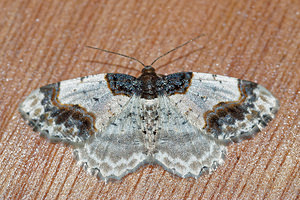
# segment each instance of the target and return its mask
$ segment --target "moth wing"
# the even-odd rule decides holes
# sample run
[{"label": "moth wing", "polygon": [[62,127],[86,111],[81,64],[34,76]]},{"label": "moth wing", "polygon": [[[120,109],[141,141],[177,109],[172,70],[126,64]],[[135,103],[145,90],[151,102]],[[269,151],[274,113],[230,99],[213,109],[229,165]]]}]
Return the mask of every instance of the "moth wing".
[{"label": "moth wing", "polygon": [[[267,90],[261,86],[251,82],[229,77],[198,73],[194,73],[190,82],[188,82],[189,74],[180,74],[168,75],[165,79],[172,80],[174,85],[168,86],[170,88],[176,88],[176,92],[170,92],[168,97],[165,96],[159,97],[159,118],[160,129],[156,139],[156,148],[157,152],[153,155],[155,162],[161,165],[167,170],[182,177],[198,177],[204,172],[211,172],[224,162],[226,151],[226,146],[232,142],[239,142],[245,139],[249,139],[270,121],[274,118],[276,113],[279,108],[279,101]],[[179,82],[178,78],[182,77],[185,79]]]},{"label": "moth wing", "polygon": [[190,123],[202,132],[219,140],[226,143],[237,142],[251,138],[271,121],[274,117],[279,108],[279,101],[265,88],[255,83],[230,77],[209,74],[193,72],[193,77],[189,86],[185,94],[177,94],[169,96],[171,105],[175,107],[178,112],[185,116]]},{"label": "moth wing", "polygon": [[226,151],[226,146],[220,143],[212,137],[208,136],[194,126],[187,120],[186,116],[179,113],[176,107],[170,105],[170,100],[165,96],[158,98],[160,99],[158,111],[159,115],[159,134],[157,134],[156,143],[156,151],[153,156],[154,158],[154,162],[164,167],[168,171],[182,177],[192,177],[196,178],[202,174],[205,173],[214,171],[218,166],[224,162]]},{"label": "moth wing", "polygon": [[67,143],[80,144],[86,140],[92,135],[99,133],[105,129],[111,119],[122,111],[123,106],[129,101],[130,97],[123,95],[114,95],[109,88],[105,78],[106,74],[100,74],[96,75],[67,80],[45,86],[33,91],[19,106],[19,110],[24,119],[28,121],[35,131],[39,131],[44,136],[53,141],[58,142],[62,141]]},{"label": "moth wing", "polygon": [[101,133],[96,135],[88,140],[83,147],[76,148],[75,153],[77,160],[85,165],[88,171],[97,176],[105,180],[112,179],[120,179],[127,174],[135,171],[142,165],[146,163],[148,158],[144,144],[144,135],[142,132],[142,123],[140,119],[140,98],[134,95],[126,105],[120,114],[115,116],[110,122],[108,126]]}]

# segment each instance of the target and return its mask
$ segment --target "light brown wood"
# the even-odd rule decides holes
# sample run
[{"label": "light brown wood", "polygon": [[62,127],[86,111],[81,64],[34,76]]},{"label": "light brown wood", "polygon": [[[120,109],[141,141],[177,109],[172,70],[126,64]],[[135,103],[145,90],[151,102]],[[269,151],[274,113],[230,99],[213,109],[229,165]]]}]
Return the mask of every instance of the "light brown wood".
[{"label": "light brown wood", "polygon": [[[0,65],[0,92],[0,199],[7,199],[238,199],[299,199],[299,140],[300,32],[300,2],[296,0],[275,0],[248,1],[234,0],[206,1],[202,0],[186,1],[177,0],[165,1],[110,0],[102,1],[65,1],[55,0],[43,1],[1,0],[0,5],[0,46],[1,50]],[[170,73],[180,71],[205,72],[231,76],[256,82],[266,87],[280,100],[281,106],[277,117],[261,132],[254,139],[230,146],[226,162],[214,174],[202,176],[198,180],[177,178],[157,166],[146,166],[127,176],[121,181],[106,183],[91,176],[78,166],[72,158],[72,148],[59,144],[51,144],[42,138],[27,125],[18,113],[18,104],[34,89],[54,82],[97,73],[116,72],[138,75],[142,66],[125,58],[85,48],[85,44],[103,48],[133,56],[147,64],[163,53],[200,34],[207,35],[165,57],[154,65],[159,73]]]}]

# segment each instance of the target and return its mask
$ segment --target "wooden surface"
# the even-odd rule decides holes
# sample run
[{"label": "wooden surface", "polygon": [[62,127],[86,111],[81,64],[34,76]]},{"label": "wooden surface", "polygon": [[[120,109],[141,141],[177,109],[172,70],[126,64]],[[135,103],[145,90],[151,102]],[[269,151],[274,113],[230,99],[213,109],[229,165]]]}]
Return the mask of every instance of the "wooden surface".
[{"label": "wooden surface", "polygon": [[[0,199],[170,199],[299,199],[299,147],[299,131],[300,43],[300,0],[262,0],[254,1],[226,0],[214,1],[204,0],[184,1],[180,0],[164,1],[111,0],[101,1],[72,1],[50,0],[41,1],[1,0],[0,5],[0,73],[0,131]],[[214,174],[202,176],[198,180],[177,178],[157,166],[146,166],[127,176],[121,181],[106,183],[89,175],[73,161],[71,148],[60,144],[51,144],[32,130],[20,116],[17,109],[19,104],[32,90],[47,84],[86,75],[109,72],[117,72],[138,75],[142,66],[125,58],[86,48],[86,44],[103,48],[133,56],[148,64],[159,55],[200,34],[207,35],[167,56],[155,64],[157,71],[162,74],[183,71],[205,72],[231,76],[257,82],[269,89],[280,101],[281,107],[276,118],[261,132],[254,139],[230,146],[226,162]]]}]

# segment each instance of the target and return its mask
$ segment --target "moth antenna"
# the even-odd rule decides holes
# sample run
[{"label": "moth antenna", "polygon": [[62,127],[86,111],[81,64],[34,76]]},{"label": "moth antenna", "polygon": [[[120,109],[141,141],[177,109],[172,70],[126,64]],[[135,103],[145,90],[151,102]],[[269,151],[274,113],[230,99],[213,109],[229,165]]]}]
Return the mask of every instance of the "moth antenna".
[{"label": "moth antenna", "polygon": [[[105,52],[117,55],[131,59],[135,61],[136,61],[142,65],[144,66],[142,67],[146,67],[146,65],[144,63],[137,59],[133,57],[123,54],[116,52],[115,52],[108,50],[95,47],[91,46],[85,46],[92,49],[94,49],[99,50]],[[172,52],[180,48],[197,39],[205,35],[206,34],[202,34],[182,44],[167,52],[163,54],[154,60],[150,65],[151,66],[158,60],[163,57]]]},{"label": "moth antenna", "polygon": [[151,66],[158,60],[163,57],[172,52],[182,47],[195,40],[203,36],[205,36],[205,34],[202,34],[198,36],[182,44],[167,52],[163,54],[154,60],[150,65]]},{"label": "moth antenna", "polygon": [[116,52],[111,51],[104,49],[99,48],[90,46],[85,46],[89,48],[98,50],[113,54],[125,57],[133,60],[136,61],[145,67],[146,65],[142,62],[135,58],[127,55]]}]

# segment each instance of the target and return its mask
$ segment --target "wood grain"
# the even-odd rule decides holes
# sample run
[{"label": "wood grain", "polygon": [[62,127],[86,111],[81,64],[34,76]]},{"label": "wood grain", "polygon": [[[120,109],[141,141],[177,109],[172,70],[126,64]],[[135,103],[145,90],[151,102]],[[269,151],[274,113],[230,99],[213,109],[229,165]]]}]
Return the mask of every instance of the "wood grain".
[{"label": "wood grain", "polygon": [[[1,50],[0,65],[1,74],[0,79],[0,199],[7,199],[238,199],[299,199],[300,174],[299,165],[299,116],[300,100],[299,96],[300,78],[300,2],[296,0],[270,0],[252,1],[230,0],[199,0],[189,1],[173,0],[169,1],[107,0],[74,1],[2,0],[0,4],[0,46]],[[214,174],[202,176],[198,179],[182,179],[172,175],[157,166],[146,166],[127,176],[121,181],[106,183],[89,175],[73,161],[71,147],[58,144],[51,144],[34,132],[21,118],[17,110],[19,103],[34,89],[54,82],[97,73],[116,72],[138,75],[142,66],[125,58],[85,48],[86,44],[123,53],[137,58],[147,64],[163,53],[184,42],[200,34],[205,36],[165,57],[154,65],[159,73],[170,73],[180,71],[205,72],[231,76],[256,82],[266,87],[280,100],[281,106],[276,119],[253,139],[230,146],[226,162]]]}]

